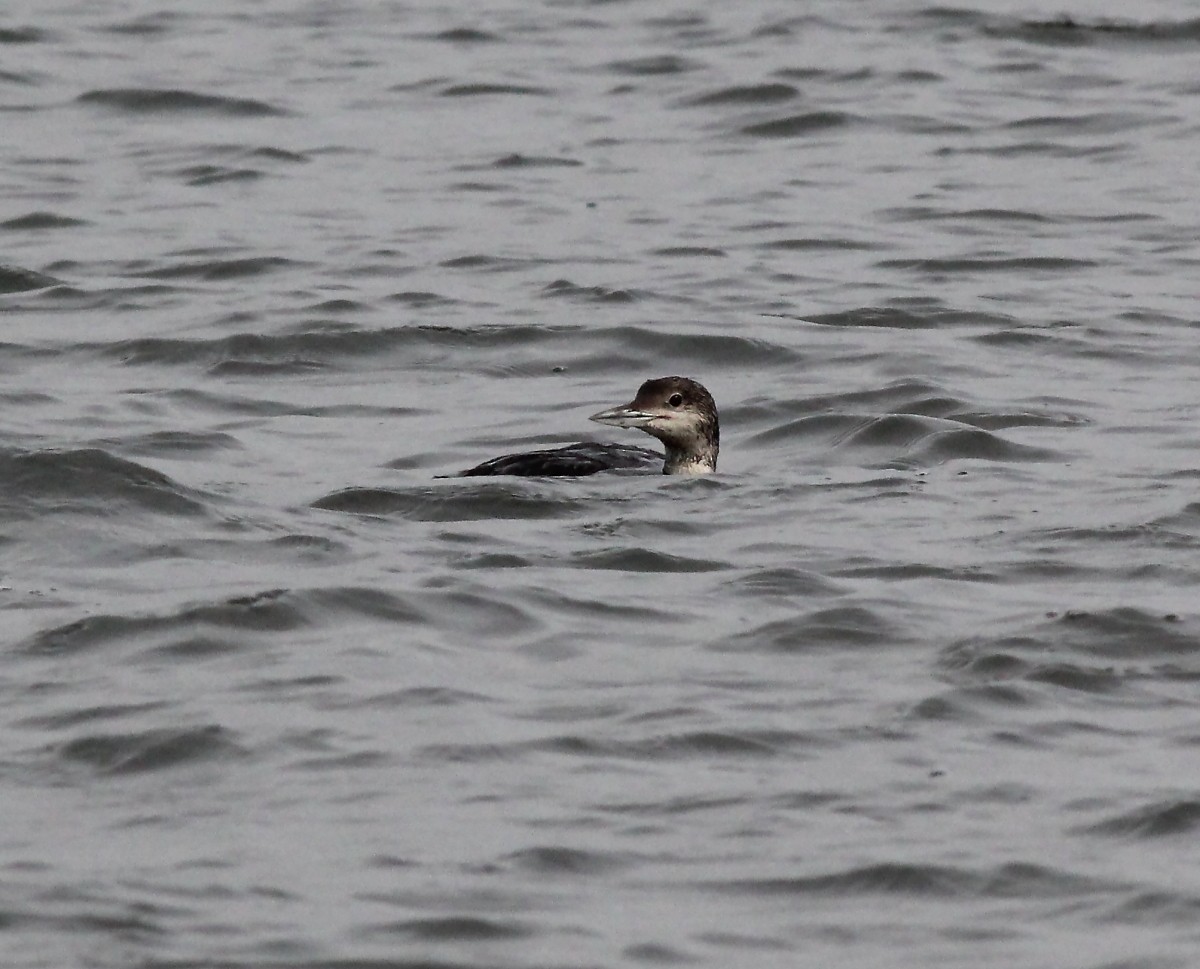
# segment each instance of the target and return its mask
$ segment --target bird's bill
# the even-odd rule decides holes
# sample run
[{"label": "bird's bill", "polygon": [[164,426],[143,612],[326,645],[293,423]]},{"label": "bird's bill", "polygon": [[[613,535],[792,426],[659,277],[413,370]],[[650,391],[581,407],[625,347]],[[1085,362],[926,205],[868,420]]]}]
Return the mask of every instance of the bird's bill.
[{"label": "bird's bill", "polygon": [[643,428],[656,419],[659,415],[639,410],[629,405],[607,409],[588,418],[592,421],[613,426],[628,428]]}]

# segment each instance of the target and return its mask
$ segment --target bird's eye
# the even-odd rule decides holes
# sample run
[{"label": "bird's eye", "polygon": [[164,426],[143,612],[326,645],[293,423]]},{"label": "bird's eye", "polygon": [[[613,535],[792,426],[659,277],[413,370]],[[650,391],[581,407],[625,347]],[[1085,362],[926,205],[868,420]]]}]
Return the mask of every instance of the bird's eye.
[{"label": "bird's eye", "polygon": [[671,395],[668,401],[669,405],[673,407],[677,407],[681,406],[683,402],[682,394],[676,393]]}]

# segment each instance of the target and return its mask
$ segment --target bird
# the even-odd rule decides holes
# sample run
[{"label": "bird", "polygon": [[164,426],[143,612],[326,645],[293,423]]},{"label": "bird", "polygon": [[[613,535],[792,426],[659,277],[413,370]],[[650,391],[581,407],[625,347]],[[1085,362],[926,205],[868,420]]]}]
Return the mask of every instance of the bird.
[{"label": "bird", "polygon": [[456,477],[492,476],[499,475],[577,477],[614,470],[651,472],[661,461],[661,473],[671,475],[708,474],[716,471],[719,448],[719,422],[716,404],[708,390],[696,380],[680,376],[666,376],[644,381],[631,403],[592,414],[589,420],[606,425],[640,430],[660,440],[666,449],[664,454],[631,445],[583,442],[557,448],[503,455],[460,472]]}]

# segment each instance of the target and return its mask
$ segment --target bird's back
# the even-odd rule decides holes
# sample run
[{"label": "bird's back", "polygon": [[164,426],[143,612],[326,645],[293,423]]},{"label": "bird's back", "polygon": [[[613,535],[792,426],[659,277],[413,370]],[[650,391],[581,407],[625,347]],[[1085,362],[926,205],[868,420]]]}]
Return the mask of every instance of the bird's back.
[{"label": "bird's back", "polygon": [[459,477],[497,475],[575,477],[591,475],[604,471],[629,471],[662,472],[663,455],[647,449],[623,444],[583,442],[557,448],[504,455],[487,461],[459,473]]}]

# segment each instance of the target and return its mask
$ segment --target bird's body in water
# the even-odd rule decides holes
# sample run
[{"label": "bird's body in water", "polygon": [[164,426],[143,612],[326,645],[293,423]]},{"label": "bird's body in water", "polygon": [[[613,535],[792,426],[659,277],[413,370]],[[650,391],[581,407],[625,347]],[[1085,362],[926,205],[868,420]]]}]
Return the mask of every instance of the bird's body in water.
[{"label": "bird's body in water", "polygon": [[665,455],[642,448],[616,444],[580,443],[558,448],[500,456],[462,472],[460,476],[507,475],[534,476],[584,476],[603,471],[647,471],[660,467],[663,474],[701,474],[715,472],[719,447],[719,423],[716,405],[706,388],[696,381],[686,377],[670,376],[645,381],[630,404],[609,409],[591,416],[590,420],[618,427],[639,429],[659,439],[665,446]]}]

